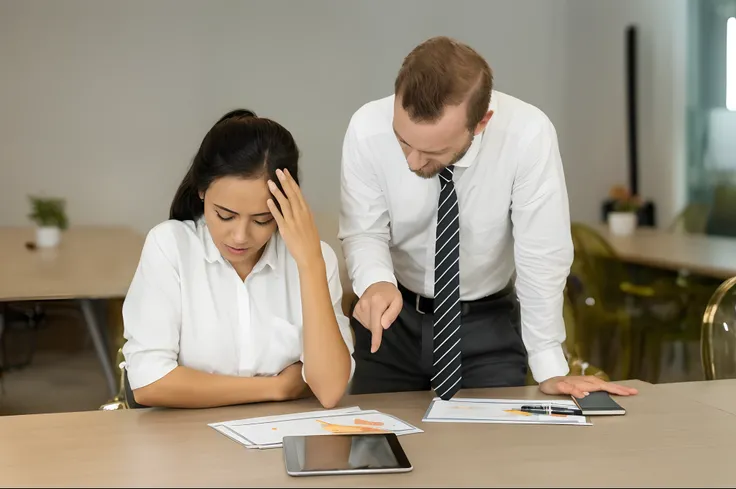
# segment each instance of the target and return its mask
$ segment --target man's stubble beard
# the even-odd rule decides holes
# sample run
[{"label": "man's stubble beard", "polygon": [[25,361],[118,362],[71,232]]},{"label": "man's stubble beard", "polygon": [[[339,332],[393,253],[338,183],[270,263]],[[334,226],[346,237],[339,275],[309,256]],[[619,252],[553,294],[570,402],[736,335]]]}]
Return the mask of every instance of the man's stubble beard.
[{"label": "man's stubble beard", "polygon": [[456,163],[466,155],[472,144],[473,138],[471,137],[470,141],[463,150],[455,154],[452,160],[448,163],[444,165],[439,164],[433,167],[430,172],[425,172],[424,168],[416,171],[412,170],[413,173],[418,176],[425,179],[431,179],[438,175],[441,171],[450,166]]}]

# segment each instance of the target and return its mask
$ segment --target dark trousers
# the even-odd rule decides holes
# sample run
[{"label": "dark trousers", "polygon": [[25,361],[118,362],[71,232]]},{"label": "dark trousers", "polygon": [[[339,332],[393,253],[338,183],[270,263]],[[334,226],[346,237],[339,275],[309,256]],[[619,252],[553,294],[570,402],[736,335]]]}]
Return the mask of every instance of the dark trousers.
[{"label": "dark trousers", "polygon": [[[416,305],[405,298],[402,310],[396,321],[383,333],[381,345],[376,353],[371,353],[371,332],[353,317],[351,323],[356,339],[354,355],[356,366],[351,389],[351,394],[429,390],[433,373],[433,314],[419,312]],[[471,303],[464,303],[461,328],[462,368],[462,388],[475,388],[525,385],[527,374],[527,354],[521,338],[520,327],[519,305],[515,294],[511,288],[497,294]]]}]

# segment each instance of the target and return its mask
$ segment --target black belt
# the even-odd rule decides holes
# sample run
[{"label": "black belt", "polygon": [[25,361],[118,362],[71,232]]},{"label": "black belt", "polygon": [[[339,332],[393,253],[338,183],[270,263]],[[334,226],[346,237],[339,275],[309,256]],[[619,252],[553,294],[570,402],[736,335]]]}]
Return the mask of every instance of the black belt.
[{"label": "black belt", "polygon": [[[462,309],[462,314],[467,314],[482,310],[488,309],[495,300],[505,297],[512,293],[514,289],[512,281],[503,289],[491,295],[472,301],[461,301]],[[432,314],[434,309],[434,299],[424,297],[411,291],[399,283],[398,288],[402,295],[405,302],[409,303],[413,307],[421,314]]]}]

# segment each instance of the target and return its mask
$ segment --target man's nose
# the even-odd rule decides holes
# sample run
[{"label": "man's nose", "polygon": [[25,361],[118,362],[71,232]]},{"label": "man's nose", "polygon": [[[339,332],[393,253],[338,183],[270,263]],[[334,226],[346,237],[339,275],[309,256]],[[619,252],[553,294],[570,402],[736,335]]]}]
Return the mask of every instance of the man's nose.
[{"label": "man's nose", "polygon": [[409,168],[413,171],[417,171],[424,167],[426,163],[418,151],[411,151],[407,156],[407,161]]}]

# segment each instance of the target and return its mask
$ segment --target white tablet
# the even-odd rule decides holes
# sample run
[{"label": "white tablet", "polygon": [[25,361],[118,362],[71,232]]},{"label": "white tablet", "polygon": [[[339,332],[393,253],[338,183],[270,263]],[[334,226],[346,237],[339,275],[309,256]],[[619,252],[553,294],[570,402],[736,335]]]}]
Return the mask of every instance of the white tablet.
[{"label": "white tablet", "polygon": [[312,436],[284,436],[283,441],[283,453],[287,473],[291,476],[358,474],[392,473],[409,472],[413,468],[394,433],[378,433],[374,434],[316,435]]}]

